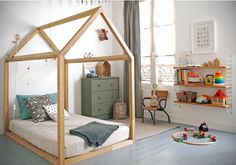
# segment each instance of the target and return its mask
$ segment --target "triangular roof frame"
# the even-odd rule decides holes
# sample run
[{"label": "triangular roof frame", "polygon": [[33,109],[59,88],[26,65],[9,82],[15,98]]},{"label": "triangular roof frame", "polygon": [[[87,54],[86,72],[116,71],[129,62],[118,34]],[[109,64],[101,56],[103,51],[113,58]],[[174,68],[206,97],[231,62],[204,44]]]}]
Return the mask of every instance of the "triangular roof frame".
[{"label": "triangular roof frame", "polygon": [[[107,152],[135,143],[135,128],[134,95],[134,60],[133,56],[131,52],[118,32],[114,25],[104,12],[101,7],[98,7],[93,9],[44,25],[37,28],[33,31],[26,37],[20,43],[17,47],[12,50],[10,54],[6,58],[4,64],[4,126],[5,134],[33,151],[54,164],[62,165],[66,164],[70,164]],[[89,62],[108,61],[117,61],[127,61],[128,70],[126,71],[128,74],[129,110],[130,121],[129,138],[126,140],[116,144],[99,149],[93,151],[88,153],[70,158],[65,158],[64,145],[65,147],[64,120],[64,108],[68,110],[68,64],[73,63]],[[21,139],[9,130],[9,63],[17,61],[24,61],[33,60],[48,59],[51,58],[57,58],[57,102],[58,106],[57,135],[58,153],[56,157],[46,152],[39,149],[25,140]],[[87,58],[69,59],[65,59],[66,54],[70,50],[92,23],[100,14],[103,19],[116,39],[123,50],[124,54],[120,55],[116,55],[108,56]],[[89,18],[83,25],[67,43],[60,51],[43,29],[45,29],[59,25],[79,19],[89,16]],[[18,56],[15,54],[24,47],[36,34],[39,34],[49,46],[52,50],[52,52],[48,52],[32,54]]]},{"label": "triangular roof frame", "polygon": [[[100,6],[90,10],[58,20],[41,26],[32,31],[29,35],[24,38],[17,47],[18,48],[14,48],[8,56],[6,60],[8,62],[15,61],[36,60],[41,59],[56,58],[60,55],[66,56],[68,52],[80,38],[84,33],[90,26],[98,17],[100,15],[116,39],[118,43],[124,51],[124,55],[117,55],[113,57],[111,57],[111,60],[116,60],[120,59],[120,57],[124,59],[128,59],[133,58],[133,56],[131,52],[125,43],[123,39],[114,25],[103,10],[101,6]],[[49,36],[45,33],[45,29],[68,23],[82,18],[86,17],[90,16],[88,19],[73,36],[64,46],[60,51]],[[17,54],[33,37],[37,34],[39,34],[46,43],[52,50],[52,52],[37,53],[33,54],[17,56]],[[85,60],[79,59],[75,60],[71,59],[68,61],[72,63],[81,61],[86,62],[86,58]],[[105,55],[104,58],[95,58],[94,60],[98,59],[102,60],[106,59]]]}]

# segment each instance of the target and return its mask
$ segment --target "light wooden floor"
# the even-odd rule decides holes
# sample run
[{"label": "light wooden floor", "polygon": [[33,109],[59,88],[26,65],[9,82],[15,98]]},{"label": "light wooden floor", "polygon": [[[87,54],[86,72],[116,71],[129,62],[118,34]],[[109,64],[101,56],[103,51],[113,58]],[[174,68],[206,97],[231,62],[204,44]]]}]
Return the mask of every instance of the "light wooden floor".
[{"label": "light wooden floor", "polygon": [[[212,132],[217,135],[217,141],[215,144],[207,146],[198,146],[188,145],[176,142],[172,140],[171,136],[174,132],[179,131],[184,129],[182,128],[176,128],[176,129],[161,133],[148,138],[142,139],[137,141],[136,144],[93,158],[82,162],[78,165],[236,165],[236,134],[228,133],[217,131]],[[0,135],[0,165],[48,165],[49,163],[45,160],[41,158],[25,148],[4,136],[5,135]]]},{"label": "light wooden floor", "polygon": [[[171,123],[166,122],[168,121],[164,121],[156,120],[156,124],[154,126],[153,124],[153,120],[149,119],[150,118],[145,118],[144,123],[142,123],[142,118],[136,118],[135,124],[136,132],[136,138],[137,140],[149,137],[159,133],[167,131],[175,128],[179,126],[179,124]],[[120,120],[110,120],[112,121],[124,123],[124,124],[129,125],[129,119],[122,119]]]}]

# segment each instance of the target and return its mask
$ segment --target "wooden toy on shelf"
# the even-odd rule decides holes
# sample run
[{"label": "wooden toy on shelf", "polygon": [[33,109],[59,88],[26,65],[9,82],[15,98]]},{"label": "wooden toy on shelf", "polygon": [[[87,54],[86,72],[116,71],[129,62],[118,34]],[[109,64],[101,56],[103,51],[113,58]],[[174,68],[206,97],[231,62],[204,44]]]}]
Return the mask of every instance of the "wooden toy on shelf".
[{"label": "wooden toy on shelf", "polygon": [[208,67],[208,63],[204,63],[203,66],[204,67]]},{"label": "wooden toy on shelf", "polygon": [[215,74],[214,86],[215,85],[225,85],[223,76],[220,70],[218,70]]},{"label": "wooden toy on shelf", "polygon": [[98,62],[96,65],[96,71],[98,75],[98,76],[105,77],[110,77],[111,75],[111,66],[109,62],[107,61],[103,61],[105,62]]},{"label": "wooden toy on shelf", "polygon": [[213,67],[220,67],[220,61],[217,57],[213,62]]},{"label": "wooden toy on shelf", "polygon": [[196,100],[197,103],[204,104],[210,103],[211,99],[208,95],[200,95],[202,96],[198,96]]},{"label": "wooden toy on shelf", "polygon": [[207,74],[205,80],[204,78],[205,85],[213,85],[214,81],[214,75],[212,74]]},{"label": "wooden toy on shelf", "polygon": [[188,83],[200,83],[201,81],[201,79],[199,75],[193,71],[189,71],[188,76]]},{"label": "wooden toy on shelf", "polygon": [[212,67],[212,62],[210,61],[208,61],[208,67]]},{"label": "wooden toy on shelf", "polygon": [[226,95],[223,93],[225,92],[223,92],[219,89],[215,94],[215,95],[211,97],[212,104],[221,106],[225,106],[226,104]]}]

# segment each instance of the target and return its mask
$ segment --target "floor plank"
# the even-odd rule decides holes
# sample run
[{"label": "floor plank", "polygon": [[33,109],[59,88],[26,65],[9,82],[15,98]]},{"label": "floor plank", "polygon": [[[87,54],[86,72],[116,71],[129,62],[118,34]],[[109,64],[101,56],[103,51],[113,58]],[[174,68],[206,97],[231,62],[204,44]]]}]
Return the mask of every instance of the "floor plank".
[{"label": "floor plank", "polygon": [[[235,144],[236,138],[236,134],[223,132],[219,131],[211,131],[217,135],[217,141],[215,144],[206,146],[196,146],[179,143],[172,140],[171,136],[174,132],[179,131],[183,129],[183,128],[178,128],[165,132],[143,139],[137,141],[135,145],[133,145],[99,156],[82,162],[77,165],[145,165],[200,165],[198,164],[206,165],[210,164],[219,165],[236,165],[236,149]],[[18,144],[3,135],[0,135],[0,164],[7,165],[33,165],[47,165],[50,163]]]}]

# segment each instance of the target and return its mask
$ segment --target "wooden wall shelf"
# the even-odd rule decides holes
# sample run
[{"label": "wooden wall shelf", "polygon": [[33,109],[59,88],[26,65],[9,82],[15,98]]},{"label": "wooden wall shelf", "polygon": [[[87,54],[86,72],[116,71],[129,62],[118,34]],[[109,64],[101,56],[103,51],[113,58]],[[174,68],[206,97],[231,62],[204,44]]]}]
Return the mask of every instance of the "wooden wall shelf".
[{"label": "wooden wall shelf", "polygon": [[214,88],[229,88],[232,86],[218,85],[212,85],[198,84],[187,84],[189,85],[181,84],[174,84],[174,86],[189,87],[199,87]]},{"label": "wooden wall shelf", "polygon": [[192,67],[182,66],[184,67],[175,66],[174,69],[227,69],[229,68],[225,66],[215,67],[202,67],[204,66],[196,67]]},{"label": "wooden wall shelf", "polygon": [[221,108],[229,108],[230,106],[229,105],[223,106],[216,105],[212,104],[202,104],[195,102],[186,102],[174,101],[174,103],[183,104],[197,105],[204,106],[214,107]]}]

